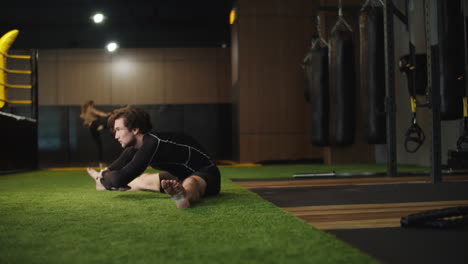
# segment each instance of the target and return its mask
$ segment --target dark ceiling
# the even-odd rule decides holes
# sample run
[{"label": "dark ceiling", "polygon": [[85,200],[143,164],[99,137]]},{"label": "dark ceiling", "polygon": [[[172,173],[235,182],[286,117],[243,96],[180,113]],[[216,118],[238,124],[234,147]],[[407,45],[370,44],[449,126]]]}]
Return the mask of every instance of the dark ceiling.
[{"label": "dark ceiling", "polygon": [[[229,45],[230,40],[229,13],[232,7],[232,0],[201,0],[197,1],[183,0],[156,0],[152,1],[144,0],[27,0],[23,1],[11,1],[2,3],[0,21],[1,36],[12,29],[18,29],[20,33],[12,48],[38,48],[43,49],[66,48],[103,48],[108,41],[115,40],[122,48],[156,47],[218,47],[224,44]],[[97,25],[92,22],[91,17],[96,10],[104,13],[107,18],[104,24]]]}]

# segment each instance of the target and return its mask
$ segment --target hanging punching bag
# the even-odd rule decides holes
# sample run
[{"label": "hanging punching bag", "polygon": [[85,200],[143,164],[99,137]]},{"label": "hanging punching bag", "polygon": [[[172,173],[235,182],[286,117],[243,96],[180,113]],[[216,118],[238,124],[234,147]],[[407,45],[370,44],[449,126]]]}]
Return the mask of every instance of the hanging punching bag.
[{"label": "hanging punching bag", "polygon": [[344,26],[335,26],[330,41],[330,103],[330,141],[331,145],[341,146],[354,144],[355,128],[355,94],[354,49],[353,45],[352,32]]},{"label": "hanging punching bag", "polygon": [[365,128],[365,135],[367,143],[372,144],[382,144],[386,143],[386,117],[384,101],[385,99],[385,65],[383,11],[383,7],[374,1],[371,1],[361,9],[359,18],[360,28],[360,59],[361,81],[361,86],[366,95],[364,98],[368,99],[363,104],[363,112]]},{"label": "hanging punching bag", "polygon": [[312,123],[311,140],[313,145],[318,146],[325,146],[329,144],[329,95],[328,91],[329,87],[328,78],[328,47],[324,45],[317,45],[312,46],[304,61],[304,71],[307,85],[306,90],[304,93],[306,97],[311,104],[311,113]]},{"label": "hanging punching bag", "polygon": [[463,18],[459,0],[441,1],[441,7],[438,11],[439,25],[438,29],[440,62],[440,80],[441,106],[441,120],[453,120],[462,118],[463,114],[463,109],[464,81],[464,45]]},{"label": "hanging punching bag", "polygon": [[310,92],[313,78],[312,77],[313,74],[311,64],[311,52],[310,49],[304,58],[301,67],[302,65],[303,74],[305,82],[305,84],[303,92],[306,102],[310,102]]}]

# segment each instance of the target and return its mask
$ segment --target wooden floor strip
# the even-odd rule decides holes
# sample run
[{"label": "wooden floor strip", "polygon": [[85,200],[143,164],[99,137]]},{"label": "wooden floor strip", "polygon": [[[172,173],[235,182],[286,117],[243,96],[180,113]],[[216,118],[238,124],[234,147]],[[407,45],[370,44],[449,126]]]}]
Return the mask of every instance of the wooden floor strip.
[{"label": "wooden floor strip", "polygon": [[336,229],[376,228],[389,227],[396,227],[400,226],[400,218],[408,215],[429,210],[460,206],[468,206],[468,200],[460,200],[456,201],[415,202],[407,203],[364,204],[342,205],[308,206],[298,207],[284,207],[283,209],[298,217],[303,219],[319,229],[325,230]]},{"label": "wooden floor strip", "polygon": [[[353,178],[345,179],[341,178],[335,179],[305,179],[299,180],[295,179],[287,180],[259,181],[237,181],[235,182],[245,188],[273,188],[296,187],[304,187],[327,186],[352,185],[363,185],[386,184],[418,183],[430,183],[431,181],[429,176],[412,176],[410,177],[379,177]],[[456,176],[444,177],[443,180],[445,182],[468,181],[468,175],[458,175]]]}]

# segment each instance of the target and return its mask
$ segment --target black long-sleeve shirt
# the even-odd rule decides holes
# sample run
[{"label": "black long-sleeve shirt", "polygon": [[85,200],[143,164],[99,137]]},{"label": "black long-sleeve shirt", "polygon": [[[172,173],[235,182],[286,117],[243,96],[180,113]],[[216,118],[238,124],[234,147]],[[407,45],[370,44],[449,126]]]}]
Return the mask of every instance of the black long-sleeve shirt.
[{"label": "black long-sleeve shirt", "polygon": [[127,147],[122,153],[118,159],[114,161],[102,175],[101,183],[108,189],[124,187],[130,182],[144,172],[149,165],[156,169],[168,172],[182,180],[188,177],[203,168],[216,165],[205,152],[199,143],[191,137],[184,134],[172,133],[146,133],[143,138],[143,145],[138,149],[134,147]]}]

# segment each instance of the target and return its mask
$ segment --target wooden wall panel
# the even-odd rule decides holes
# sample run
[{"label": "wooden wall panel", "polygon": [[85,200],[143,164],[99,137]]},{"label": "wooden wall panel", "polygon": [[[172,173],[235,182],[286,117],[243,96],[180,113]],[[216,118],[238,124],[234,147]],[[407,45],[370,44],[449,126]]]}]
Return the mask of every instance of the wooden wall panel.
[{"label": "wooden wall panel", "polygon": [[241,134],[246,133],[258,133],[258,128],[257,111],[262,111],[258,105],[260,99],[261,101],[261,95],[256,87],[257,86],[256,79],[257,73],[253,64],[249,62],[250,58],[245,58],[240,69],[241,77],[239,84],[238,98],[239,112],[239,131]]},{"label": "wooden wall panel", "polygon": [[[170,61],[165,63],[165,75],[167,79],[165,83],[165,88],[167,92],[166,97],[168,102],[173,102],[176,97],[182,98],[182,100],[187,100],[187,88],[190,84],[190,77],[191,71],[190,64],[185,61]],[[181,96],[176,95],[182,92]]]},{"label": "wooden wall panel", "polygon": [[[87,100],[93,99],[96,104],[109,104],[111,99],[110,96],[111,86],[110,82],[111,78],[111,72],[109,66],[111,57],[97,50],[58,50],[56,58],[57,71],[55,77],[57,80],[57,92],[55,96],[57,97],[57,105],[81,104]],[[46,77],[39,76],[40,81]]]},{"label": "wooden wall panel", "polygon": [[277,63],[258,63],[256,69],[256,74],[255,78],[257,78],[255,87],[258,91],[259,96],[256,105],[255,103],[256,111],[256,122],[254,123],[258,128],[259,133],[282,133],[282,126],[286,125],[282,114],[286,110],[282,95],[285,87],[281,85],[284,73],[280,72],[280,65]]},{"label": "wooden wall panel", "polygon": [[[365,116],[362,111],[362,100],[365,100],[366,96],[366,91],[362,91],[360,84],[360,53],[359,44],[360,46],[359,26],[357,16],[356,16],[345,9],[343,11],[343,17],[353,30],[354,58],[354,68],[349,69],[354,71],[356,80],[355,83],[356,90],[355,101],[355,136],[354,143],[349,146],[333,146],[324,148],[324,160],[326,164],[349,163],[371,163],[375,161],[374,154],[374,147],[365,142],[364,133],[364,124],[363,119]],[[324,33],[323,35],[328,37],[337,20],[337,11],[321,11],[320,16],[322,27],[320,31]],[[334,84],[335,80],[335,76],[330,76],[330,85]],[[346,2],[346,5],[357,6],[361,5],[351,2]],[[327,5],[333,6],[331,2],[327,2]],[[359,156],[355,154],[359,152]]]},{"label": "wooden wall panel", "polygon": [[303,95],[304,82],[300,65],[309,45],[313,30],[311,13],[316,9],[315,4],[308,1],[269,1],[258,0],[254,1],[240,1],[239,5],[238,34],[234,39],[238,39],[239,65],[239,116],[240,162],[253,162],[265,160],[281,160],[309,158],[322,158],[322,149],[312,147],[310,140],[310,108],[307,104]]},{"label": "wooden wall panel", "polygon": [[239,1],[240,13],[248,15],[255,15],[294,16],[310,16],[315,9],[315,7],[318,3],[318,1],[301,1],[267,0],[252,0],[250,1]]},{"label": "wooden wall panel", "polygon": [[272,134],[242,134],[240,137],[240,154],[244,161],[261,161],[284,160],[290,160],[307,158],[314,159],[318,159],[322,158],[321,148],[314,147],[310,147],[310,144],[305,144],[306,142],[310,142],[310,138],[308,134],[296,133],[276,133]]},{"label": "wooden wall panel", "polygon": [[45,51],[41,52],[40,63],[38,69],[38,76],[40,76],[38,85],[39,87],[38,100],[40,105],[54,105],[58,104],[57,97],[57,77],[56,79],[57,74],[56,51]]},{"label": "wooden wall panel", "polygon": [[110,65],[112,73],[111,84],[111,100],[112,104],[136,104],[137,92],[137,86],[144,86],[144,89],[151,89],[152,87],[145,77],[143,72],[139,63],[135,61],[131,61],[123,59],[116,59],[118,60],[113,60],[111,65]]},{"label": "wooden wall panel", "polygon": [[111,100],[109,97],[111,87],[110,82],[111,74],[108,68],[108,63],[96,62],[73,63],[60,61],[56,64],[58,68],[57,73],[57,104],[60,105],[81,104],[87,100],[93,99],[96,104],[109,104]]},{"label": "wooden wall panel", "polygon": [[141,79],[136,79],[136,101],[140,104],[162,104],[167,102],[166,95],[165,83],[164,72],[164,62],[150,62],[142,61],[137,64],[140,66],[140,73],[139,75]]},{"label": "wooden wall panel", "polygon": [[221,48],[165,48],[167,49],[162,49],[163,53],[164,60],[168,61],[181,60],[187,61],[207,60],[211,60],[215,59],[217,55],[216,51]]},{"label": "wooden wall panel", "polygon": [[[310,124],[309,120],[311,120],[310,103],[305,102],[304,93],[304,79],[302,72],[297,70],[300,68],[299,64],[296,62],[289,64],[282,64],[280,71],[285,74],[283,87],[285,87],[281,96],[283,104],[285,105],[282,118],[285,122],[282,126],[283,131],[290,133],[310,133]],[[295,67],[292,65],[298,65]]]},{"label": "wooden wall panel", "polygon": [[218,49],[217,52],[216,64],[215,67],[216,71],[216,75],[211,77],[216,80],[218,99],[219,102],[232,102],[232,98],[233,94],[231,90],[231,82],[231,53],[230,49]]},{"label": "wooden wall panel", "polygon": [[260,161],[258,160],[259,154],[259,149],[258,145],[259,139],[259,135],[257,134],[249,134],[241,133],[239,137],[239,151],[240,161],[243,162],[249,162]]},{"label": "wooden wall panel", "polygon": [[196,63],[190,63],[191,71],[191,79],[189,83],[189,89],[187,89],[187,102],[191,102],[192,98],[196,101],[204,103],[209,102],[217,102],[218,94],[218,89],[216,80],[217,76],[216,62],[214,59],[209,61],[199,61],[195,64]]},{"label": "wooden wall panel", "polygon": [[41,52],[40,61],[39,83],[40,87],[39,96],[39,105],[76,105],[90,99],[94,100],[96,104],[168,104],[191,103],[231,103],[230,78],[230,49],[212,48],[181,48],[161,49],[122,49],[113,55],[101,50],[94,49],[86,50],[56,50]]},{"label": "wooden wall panel", "polygon": [[235,87],[239,80],[239,49],[240,51],[239,44],[239,32],[238,34],[239,28],[239,23],[235,22],[231,27],[231,79],[231,84],[233,88]]},{"label": "wooden wall panel", "polygon": [[167,94],[167,103],[184,103],[197,102],[199,103],[218,102],[218,90],[216,78],[216,64],[211,61],[198,61],[194,63],[190,61],[171,61],[166,63],[166,76],[168,76],[166,84]]}]

